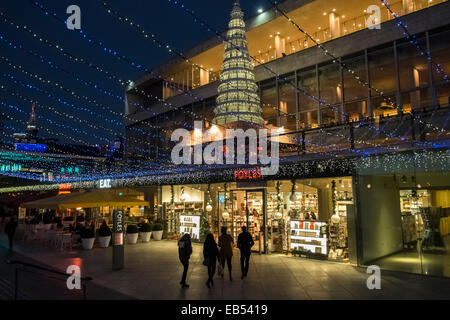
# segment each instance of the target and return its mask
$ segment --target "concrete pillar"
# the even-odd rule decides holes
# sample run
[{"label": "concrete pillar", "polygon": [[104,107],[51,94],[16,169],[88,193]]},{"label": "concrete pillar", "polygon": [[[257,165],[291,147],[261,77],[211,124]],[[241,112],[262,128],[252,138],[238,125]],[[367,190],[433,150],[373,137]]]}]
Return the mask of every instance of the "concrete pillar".
[{"label": "concrete pillar", "polygon": [[282,53],[285,53],[285,38],[283,38],[279,35],[277,34],[275,37],[275,58],[279,58],[282,57]]},{"label": "concrete pillar", "polygon": [[404,15],[410,13],[414,11],[414,1],[412,0],[402,0],[402,14]]},{"label": "concrete pillar", "polygon": [[333,39],[339,37],[340,37],[341,33],[340,28],[340,19],[338,15],[336,13],[332,12],[330,13],[329,14],[329,22],[330,34],[330,38]]},{"label": "concrete pillar", "polygon": [[[418,90],[410,92],[410,101],[412,109],[420,108],[420,90]],[[418,88],[420,84],[420,75],[418,70],[414,67],[412,67],[410,71],[411,73],[411,77],[412,85],[414,88]]]},{"label": "concrete pillar", "polygon": [[200,69],[200,86],[201,86],[205,85],[209,83],[209,73],[208,71],[204,69]]}]

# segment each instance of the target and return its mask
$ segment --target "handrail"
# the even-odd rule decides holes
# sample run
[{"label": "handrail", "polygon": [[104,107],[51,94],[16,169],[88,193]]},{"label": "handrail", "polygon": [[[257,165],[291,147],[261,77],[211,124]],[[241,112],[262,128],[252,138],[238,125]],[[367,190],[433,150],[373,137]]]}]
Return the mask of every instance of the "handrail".
[{"label": "handrail", "polygon": [[[20,264],[26,266],[35,268],[41,270],[65,276],[69,275],[68,274],[61,271],[56,270],[46,267],[44,267],[29,263],[18,260],[7,260],[6,263],[9,264]],[[91,281],[94,279],[91,277],[80,277],[81,280],[87,281]]]},{"label": "handrail", "polygon": [[[30,263],[19,260],[7,260],[6,263],[9,264],[20,264],[20,265],[29,267],[48,272],[56,274],[66,276],[66,278],[68,274],[61,271],[56,270],[46,267],[44,267]],[[14,299],[18,301],[19,284],[19,280],[18,282],[19,276],[19,270],[28,271],[28,272],[32,272],[25,269],[21,269],[17,267],[16,266],[15,273]],[[91,277],[80,277],[80,281],[84,281],[82,285],[83,287],[83,299],[85,300],[87,299],[86,292],[87,288],[86,287],[86,283],[87,281],[91,281],[94,279]],[[58,280],[64,281],[63,279],[55,279]],[[46,276],[41,274],[41,276]]]}]

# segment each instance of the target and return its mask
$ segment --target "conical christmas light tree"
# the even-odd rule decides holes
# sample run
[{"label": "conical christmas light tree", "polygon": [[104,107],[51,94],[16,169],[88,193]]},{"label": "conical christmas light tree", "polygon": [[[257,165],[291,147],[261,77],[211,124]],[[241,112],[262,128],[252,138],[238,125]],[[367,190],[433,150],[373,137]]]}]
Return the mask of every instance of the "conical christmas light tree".
[{"label": "conical christmas light tree", "polygon": [[231,19],[229,23],[229,29],[227,33],[227,40],[220,79],[221,83],[218,88],[218,96],[216,100],[215,117],[212,123],[223,125],[239,122],[247,122],[259,125],[263,125],[264,121],[261,115],[260,99],[257,93],[258,88],[256,84],[247,44],[245,28],[245,24],[243,18],[244,15],[240,7],[239,1],[235,1],[231,14]]}]

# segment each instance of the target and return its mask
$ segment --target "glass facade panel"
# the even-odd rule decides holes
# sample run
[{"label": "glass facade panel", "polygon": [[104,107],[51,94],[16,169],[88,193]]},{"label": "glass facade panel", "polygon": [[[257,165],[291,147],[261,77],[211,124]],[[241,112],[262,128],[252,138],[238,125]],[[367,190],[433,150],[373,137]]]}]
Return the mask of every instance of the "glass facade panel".
[{"label": "glass facade panel", "polygon": [[[413,45],[408,42],[397,44],[397,49],[399,69],[400,88],[402,93],[407,93],[406,99],[402,99],[403,110],[423,108],[422,101],[427,102],[427,97],[422,97],[423,92],[419,89],[428,86],[429,81],[428,70],[428,62],[426,57],[419,54],[419,51]],[[426,51],[426,39],[422,36],[417,39],[421,47]]]},{"label": "glass facade panel", "polygon": [[259,84],[261,93],[261,98],[262,116],[265,121],[272,125],[277,126],[278,111],[278,99],[277,94],[276,83],[275,79],[271,79],[264,81]]},{"label": "glass facade panel", "polygon": [[299,120],[300,124],[300,129],[303,129],[314,128],[318,126],[318,120],[317,111],[308,111],[306,112],[302,112],[301,111]]},{"label": "glass facade panel", "polygon": [[318,68],[319,70],[320,97],[325,103],[330,104],[336,104],[342,102],[342,90],[340,76],[340,68],[338,64],[329,64]]},{"label": "glass facade panel", "polygon": [[375,264],[384,269],[429,275],[450,277],[450,225],[449,217],[450,197],[449,176],[448,172],[432,172],[411,174],[411,170],[406,172],[390,175],[359,176],[359,207],[361,217],[362,254],[360,258],[363,265]]},{"label": "glass facade panel", "polygon": [[[318,97],[317,75],[315,67],[310,68],[303,70],[298,71],[298,87],[306,91],[311,95]],[[318,102],[317,101],[301,92],[299,95],[299,111],[302,112],[302,111],[317,110],[318,106]]]},{"label": "glass facade panel", "polygon": [[[296,98],[296,87],[295,74],[289,74],[291,75],[283,76],[279,83],[279,98],[280,118],[279,125],[289,130],[297,130],[296,117],[297,113]],[[283,79],[286,78],[286,80]]]},{"label": "glass facade panel", "polygon": [[236,242],[242,226],[246,226],[255,243],[252,250],[261,253],[292,253],[301,257],[356,262],[356,248],[352,244],[355,238],[353,189],[351,176],[337,178],[321,178],[294,180],[268,181],[262,186],[243,185],[239,182],[219,183],[203,185],[162,186],[162,200],[165,218],[168,223],[169,238],[178,238],[185,233],[190,233],[194,241],[201,241],[209,231],[217,236],[223,226]]}]

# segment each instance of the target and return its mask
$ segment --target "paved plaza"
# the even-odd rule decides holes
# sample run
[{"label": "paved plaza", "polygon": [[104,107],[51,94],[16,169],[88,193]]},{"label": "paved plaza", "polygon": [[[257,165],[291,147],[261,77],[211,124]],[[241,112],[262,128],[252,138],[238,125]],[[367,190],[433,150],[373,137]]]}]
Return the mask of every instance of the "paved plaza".
[{"label": "paved plaza", "polygon": [[[48,247],[38,242],[17,242],[15,253],[9,254],[6,249],[7,239],[2,235],[0,239],[2,264],[1,268],[3,280],[13,284],[13,267],[5,263],[5,259],[24,259],[62,270],[73,264],[80,265],[84,276],[90,276],[94,279],[88,286],[88,299],[267,299],[298,300],[321,299],[450,299],[450,279],[427,277],[404,273],[382,271],[381,290],[368,290],[366,284],[368,276],[365,269],[345,264],[311,260],[279,254],[262,255],[252,254],[248,278],[240,280],[239,252],[235,250],[233,261],[233,282],[228,281],[227,273],[223,279],[215,276],[215,286],[209,290],[206,286],[207,272],[206,267],[202,265],[202,245],[194,244],[187,281],[191,287],[187,289],[181,289],[179,284],[182,268],[178,260],[176,241],[164,240],[125,246],[125,269],[120,271],[111,271],[112,248],[95,248],[89,252],[76,249],[63,251]],[[45,299],[52,299],[82,298],[81,294],[67,291],[65,282],[48,282]],[[31,286],[30,292],[24,292],[24,297],[29,296],[33,299],[33,287],[25,281],[43,281],[36,276],[21,280],[23,290]]]}]

